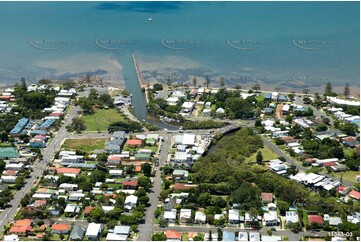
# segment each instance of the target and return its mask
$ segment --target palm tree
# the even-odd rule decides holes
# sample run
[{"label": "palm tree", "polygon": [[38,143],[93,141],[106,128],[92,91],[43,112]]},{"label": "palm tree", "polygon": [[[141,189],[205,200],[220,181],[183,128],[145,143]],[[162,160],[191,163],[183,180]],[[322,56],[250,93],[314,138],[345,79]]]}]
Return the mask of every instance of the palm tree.
[{"label": "palm tree", "polygon": [[209,76],[207,74],[206,79],[206,88],[208,89],[210,82]]},{"label": "palm tree", "polygon": [[198,81],[196,77],[194,75],[193,81],[194,89],[196,87],[197,81]]},{"label": "palm tree", "polygon": [[221,75],[220,81],[220,85],[223,89],[225,85],[224,81],[226,79],[222,76]]},{"label": "palm tree", "polygon": [[310,89],[306,88],[304,90],[303,88],[303,93],[307,96],[309,92],[309,90]]}]

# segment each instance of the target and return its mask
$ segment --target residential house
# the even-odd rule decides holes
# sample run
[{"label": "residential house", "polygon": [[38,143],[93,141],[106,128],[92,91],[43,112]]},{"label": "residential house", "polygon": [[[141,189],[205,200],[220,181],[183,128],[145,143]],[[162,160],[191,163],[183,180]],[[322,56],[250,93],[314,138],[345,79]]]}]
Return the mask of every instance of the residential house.
[{"label": "residential house", "polygon": [[45,140],[39,139],[34,138],[30,140],[29,145],[32,148],[45,148],[46,144],[44,141]]},{"label": "residential house", "polygon": [[177,169],[173,171],[172,175],[174,178],[187,179],[189,174],[189,172],[185,170],[179,170]]},{"label": "residential house", "polygon": [[109,170],[109,173],[110,177],[122,177],[123,173],[123,170]]},{"label": "residential house", "polygon": [[358,142],[357,139],[354,137],[349,136],[349,137],[342,138],[342,142],[345,146],[350,147],[354,147],[359,144],[359,140]]},{"label": "residential house", "polygon": [[324,214],[323,219],[324,221],[328,221],[328,224],[331,226],[340,226],[338,225],[342,224],[342,219],[339,217],[333,216],[335,217],[331,217],[327,214]]},{"label": "residential house", "polygon": [[348,196],[353,199],[356,200],[360,200],[360,192],[353,190],[349,192]]},{"label": "residential house", "polygon": [[69,237],[71,240],[76,241],[82,240],[85,234],[86,230],[85,228],[81,226],[75,225],[72,230]]},{"label": "residential house", "polygon": [[202,224],[206,223],[206,214],[204,212],[198,211],[195,213],[195,223],[204,223]]},{"label": "residential house", "polygon": [[295,211],[287,211],[286,214],[286,224],[289,225],[292,223],[298,223],[299,221],[298,213]]},{"label": "residential house", "polygon": [[271,211],[264,213],[263,218],[263,224],[266,226],[277,226],[279,222],[278,216],[277,215],[277,211]]},{"label": "residential house", "polygon": [[340,185],[342,186],[338,186],[336,189],[336,191],[340,193],[342,195],[346,195],[349,191],[349,187],[344,186]]},{"label": "residential house", "polygon": [[65,224],[60,223],[56,224],[53,224],[51,227],[51,233],[56,234],[68,234],[70,230],[70,226],[69,224]]},{"label": "residential house", "polygon": [[180,212],[180,218],[179,216],[180,223],[187,223],[191,222],[192,216],[191,218],[192,210],[193,209],[181,209]]},{"label": "residential house", "polygon": [[123,188],[126,189],[135,189],[133,190],[137,189],[138,184],[138,180],[136,179],[126,179],[121,183],[123,184]]},{"label": "residential house", "polygon": [[139,197],[132,195],[130,195],[126,197],[125,200],[124,204],[124,208],[128,210],[131,210],[136,207],[137,202],[138,198]]},{"label": "residential house", "polygon": [[230,209],[228,212],[228,220],[230,224],[238,224],[240,220],[239,215],[239,210],[234,209]]},{"label": "residential house", "polygon": [[177,210],[175,209],[171,209],[170,211],[165,211],[164,213],[164,217],[163,215],[164,219],[165,219],[170,223],[175,223],[177,218]]},{"label": "residential house", "polygon": [[26,236],[33,228],[33,221],[30,219],[22,219],[24,220],[20,220],[16,221],[10,229],[9,232],[9,234],[12,234]]},{"label": "residential house", "polygon": [[101,232],[101,224],[98,224],[93,222],[89,224],[87,228],[86,233],[85,235],[88,240],[98,240],[100,232]]},{"label": "residential house", "polygon": [[165,233],[165,235],[167,239],[167,241],[181,241],[182,236],[181,233],[174,230],[167,230]]},{"label": "residential house", "polygon": [[309,215],[308,218],[309,218],[309,222],[310,224],[312,223],[316,223],[322,225],[323,223],[323,217],[318,215]]},{"label": "residential house", "polygon": [[127,140],[127,144],[128,146],[133,148],[137,147],[141,147],[142,145],[142,140],[140,139],[136,139],[138,138],[134,137],[131,139]]},{"label": "residential house", "polygon": [[355,224],[360,223],[360,213],[358,212],[353,212],[352,214],[347,216],[347,221]]},{"label": "residential house", "polygon": [[224,231],[223,232],[223,236],[222,241],[236,241],[236,237],[234,232]]},{"label": "residential house", "polygon": [[194,107],[194,103],[192,102],[184,102],[181,107],[181,112],[186,113],[191,113],[193,111]]},{"label": "residential house", "polygon": [[126,241],[129,235],[130,231],[130,226],[116,225],[118,226],[115,226],[112,233],[108,233],[106,239],[108,241]]},{"label": "residential house", "polygon": [[15,184],[16,182],[17,176],[12,176],[2,175],[0,181],[1,179],[2,184],[3,183]]},{"label": "residential house", "polygon": [[261,241],[260,233],[258,232],[249,232],[249,241]]},{"label": "residential house", "polygon": [[248,234],[249,233],[245,232],[240,231],[238,234],[238,241],[248,241]]},{"label": "residential house", "polygon": [[4,235],[4,242],[8,242],[19,241],[19,236],[15,234],[11,234],[9,235]]},{"label": "residential house", "polygon": [[271,193],[267,193],[263,192],[262,194],[261,192],[262,203],[266,204],[274,202],[273,201],[273,194]]},{"label": "residential house", "polygon": [[113,155],[109,155],[107,159],[107,164],[110,165],[120,165],[121,163],[121,155],[117,155],[115,154]]}]

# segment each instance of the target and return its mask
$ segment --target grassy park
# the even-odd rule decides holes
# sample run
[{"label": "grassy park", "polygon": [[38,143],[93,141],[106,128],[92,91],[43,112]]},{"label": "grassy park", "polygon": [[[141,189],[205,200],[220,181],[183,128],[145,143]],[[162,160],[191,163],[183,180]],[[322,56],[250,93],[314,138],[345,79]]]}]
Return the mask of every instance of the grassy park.
[{"label": "grassy park", "polygon": [[113,109],[104,110],[102,109],[96,109],[94,113],[95,114],[87,115],[83,115],[82,118],[84,120],[86,127],[86,131],[99,131],[103,132],[109,130],[107,129],[109,125],[109,124],[116,121],[120,121],[125,120],[125,116],[122,114],[117,111],[119,110]]}]

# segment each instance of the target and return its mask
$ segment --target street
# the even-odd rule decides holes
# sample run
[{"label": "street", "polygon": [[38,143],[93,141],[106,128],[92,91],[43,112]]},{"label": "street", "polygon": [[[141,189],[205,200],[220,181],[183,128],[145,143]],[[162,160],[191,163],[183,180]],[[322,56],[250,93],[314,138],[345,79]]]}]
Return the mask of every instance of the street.
[{"label": "street", "polygon": [[10,202],[11,206],[7,207],[0,215],[0,231],[4,230],[4,226],[8,223],[12,221],[18,209],[18,207],[23,196],[31,191],[32,188],[35,187],[34,182],[36,182],[37,178],[41,176],[44,170],[48,167],[48,163],[50,162],[54,155],[56,150],[60,148],[61,144],[68,134],[65,127],[70,124],[73,118],[77,116],[77,112],[81,109],[78,107],[74,107],[65,119],[63,124],[54,138],[43,151],[43,159],[35,165],[29,179],[25,180],[25,184],[18,192],[17,190],[12,201]]},{"label": "street", "polygon": [[[260,135],[261,138],[266,146],[267,146],[276,154],[285,158],[287,163],[288,163],[291,165],[295,165],[300,172],[306,172],[307,168],[302,166],[302,165],[297,162],[296,162],[285,152],[272,143],[264,137],[265,136]],[[354,183],[352,183],[346,180],[343,180],[343,184],[347,186],[353,186]],[[340,179],[329,175],[321,174],[327,177],[331,178],[335,180],[339,180]]]}]

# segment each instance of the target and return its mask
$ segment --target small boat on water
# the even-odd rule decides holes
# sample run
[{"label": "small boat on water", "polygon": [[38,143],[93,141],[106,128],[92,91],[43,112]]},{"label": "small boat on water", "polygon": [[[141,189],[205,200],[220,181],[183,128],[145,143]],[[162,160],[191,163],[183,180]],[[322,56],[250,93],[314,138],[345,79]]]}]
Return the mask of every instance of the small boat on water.
[{"label": "small boat on water", "polygon": [[150,17],[149,16],[148,21],[153,21],[153,19],[154,18]]}]

